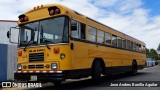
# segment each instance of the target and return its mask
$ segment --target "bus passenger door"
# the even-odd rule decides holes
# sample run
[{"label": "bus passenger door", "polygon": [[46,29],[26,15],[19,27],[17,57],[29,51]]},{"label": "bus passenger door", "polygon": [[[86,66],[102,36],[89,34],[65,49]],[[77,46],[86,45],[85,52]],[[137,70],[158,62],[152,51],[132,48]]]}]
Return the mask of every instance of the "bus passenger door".
[{"label": "bus passenger door", "polygon": [[86,35],[85,33],[86,29],[86,25],[80,22],[73,20],[71,20],[71,38],[70,43],[71,41],[72,56],[72,65],[73,69],[81,69],[87,67],[87,65],[85,65],[85,63],[87,59],[88,55],[87,57],[88,54],[87,51],[88,50],[87,46],[85,42]]}]

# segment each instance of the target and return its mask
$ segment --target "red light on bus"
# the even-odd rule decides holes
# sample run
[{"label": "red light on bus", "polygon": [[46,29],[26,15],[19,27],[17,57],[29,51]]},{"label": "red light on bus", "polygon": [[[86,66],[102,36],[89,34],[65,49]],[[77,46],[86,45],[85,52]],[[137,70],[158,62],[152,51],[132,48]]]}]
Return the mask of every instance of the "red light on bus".
[{"label": "red light on bus", "polygon": [[18,17],[20,22],[23,22],[28,21],[28,17],[25,15],[23,14]]},{"label": "red light on bus", "polygon": [[21,23],[22,22],[24,21],[24,18],[21,18],[19,19]]},{"label": "red light on bus", "polygon": [[22,51],[18,51],[18,56],[22,56]]},{"label": "red light on bus", "polygon": [[53,9],[49,11],[49,15],[54,15],[54,10]]},{"label": "red light on bus", "polygon": [[54,53],[57,54],[60,52],[60,48],[58,47],[54,47]]},{"label": "red light on bus", "polygon": [[26,15],[24,18],[24,21],[28,21],[28,17]]},{"label": "red light on bus", "polygon": [[55,9],[55,14],[59,14],[60,13],[60,9],[56,8],[58,9]]},{"label": "red light on bus", "polygon": [[60,9],[56,7],[49,7],[48,9],[50,17],[51,15],[60,14]]}]

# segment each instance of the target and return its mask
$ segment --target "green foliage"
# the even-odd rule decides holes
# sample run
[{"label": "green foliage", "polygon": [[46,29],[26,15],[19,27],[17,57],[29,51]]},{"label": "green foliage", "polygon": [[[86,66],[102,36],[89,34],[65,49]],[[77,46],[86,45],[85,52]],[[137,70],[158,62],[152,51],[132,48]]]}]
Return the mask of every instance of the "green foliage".
[{"label": "green foliage", "polygon": [[158,53],[159,51],[158,60],[160,60],[160,59],[160,43],[157,49]]},{"label": "green foliage", "polygon": [[151,50],[147,49],[146,50],[146,56],[152,58],[154,58],[158,59],[158,55],[156,50],[154,49],[149,49]]},{"label": "green foliage", "polygon": [[150,57],[150,53],[149,49],[146,49],[146,56],[149,57]]},{"label": "green foliage", "polygon": [[157,51],[160,51],[160,43],[157,49]]}]

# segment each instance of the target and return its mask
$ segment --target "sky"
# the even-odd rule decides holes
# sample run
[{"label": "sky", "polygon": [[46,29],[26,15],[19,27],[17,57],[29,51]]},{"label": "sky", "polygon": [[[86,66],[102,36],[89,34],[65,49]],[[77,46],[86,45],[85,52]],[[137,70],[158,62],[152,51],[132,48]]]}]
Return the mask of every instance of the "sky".
[{"label": "sky", "polygon": [[160,0],[1,0],[0,3],[0,20],[18,20],[18,16],[21,14],[25,13],[26,11],[31,9],[35,6],[39,5],[50,4],[55,3],[62,4],[85,15],[110,27],[129,35],[146,43],[146,47],[150,49],[152,48],[157,49],[160,42],[160,9],[159,11],[160,4]]}]

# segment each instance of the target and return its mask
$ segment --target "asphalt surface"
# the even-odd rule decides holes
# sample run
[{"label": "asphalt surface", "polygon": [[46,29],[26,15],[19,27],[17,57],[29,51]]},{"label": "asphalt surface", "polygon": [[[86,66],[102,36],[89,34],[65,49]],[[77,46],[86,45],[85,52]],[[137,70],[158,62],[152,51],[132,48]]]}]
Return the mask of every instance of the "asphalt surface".
[{"label": "asphalt surface", "polygon": [[[137,75],[135,76],[131,76],[127,74],[123,74],[108,76],[104,76],[102,77],[100,82],[99,83],[95,83],[90,79],[92,78],[87,78],[79,80],[80,79],[75,80],[71,80],[63,82],[60,86],[54,86],[54,84],[52,83],[44,83],[41,88],[11,88],[6,90],[8,90],[12,89],[17,90],[15,89],[32,90],[160,90],[160,70],[160,66],[156,66],[154,67],[146,68],[142,70],[139,70]],[[111,84],[117,85],[119,86],[111,86]],[[139,86],[134,86],[137,85]],[[3,89],[5,90],[4,87]],[[157,87],[158,85],[159,87]],[[130,85],[132,86],[129,86]]]}]

